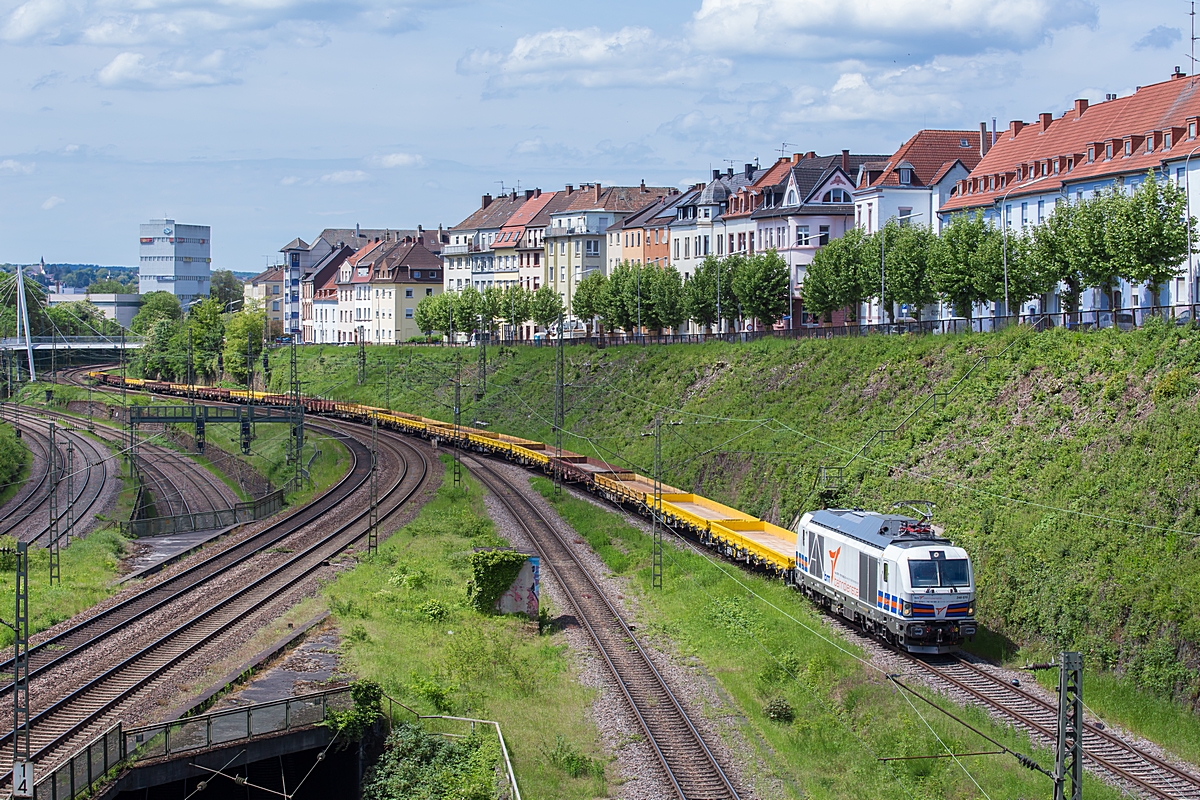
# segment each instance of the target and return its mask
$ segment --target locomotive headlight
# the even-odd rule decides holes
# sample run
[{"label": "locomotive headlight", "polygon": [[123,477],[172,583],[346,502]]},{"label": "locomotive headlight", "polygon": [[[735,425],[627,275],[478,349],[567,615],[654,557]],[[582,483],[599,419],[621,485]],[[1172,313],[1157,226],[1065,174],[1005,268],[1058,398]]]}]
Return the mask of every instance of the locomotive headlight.
[{"label": "locomotive headlight", "polygon": [[902,612],[903,616],[908,617],[912,615],[912,607],[910,601],[903,601]]},{"label": "locomotive headlight", "polygon": [[968,605],[968,614],[969,616],[973,616],[975,612],[975,608],[973,604]]}]

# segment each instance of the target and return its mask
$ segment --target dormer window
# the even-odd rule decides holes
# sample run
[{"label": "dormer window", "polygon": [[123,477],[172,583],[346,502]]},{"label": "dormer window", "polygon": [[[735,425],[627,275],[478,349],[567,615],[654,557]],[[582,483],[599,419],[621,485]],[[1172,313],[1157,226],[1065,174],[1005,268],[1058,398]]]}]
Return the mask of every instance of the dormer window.
[{"label": "dormer window", "polygon": [[1023,166],[1018,166],[1016,170],[1016,179],[1019,183],[1019,181],[1023,180]]},{"label": "dormer window", "polygon": [[849,194],[842,189],[837,188],[825,193],[822,199],[822,203],[848,203],[852,201]]},{"label": "dormer window", "polygon": [[1089,146],[1087,150],[1087,159],[1088,163],[1094,162],[1095,156],[1095,149],[1093,146]]},{"label": "dormer window", "polygon": [[960,148],[970,148],[971,146],[969,140],[965,138],[961,138],[959,143]]},{"label": "dormer window", "polygon": [[1126,139],[1124,142],[1124,154],[1127,158],[1132,155],[1132,140]]},{"label": "dormer window", "polygon": [[1163,146],[1164,150],[1170,150],[1172,145],[1172,131],[1165,131],[1163,138]]},{"label": "dormer window", "polygon": [[786,205],[791,206],[797,205],[797,193],[793,190],[789,190],[787,196]]},{"label": "dormer window", "polygon": [[1060,171],[1060,160],[1056,158],[1053,161],[1053,174],[1057,175]]},{"label": "dormer window", "polygon": [[901,184],[906,185],[911,184],[912,178],[912,170],[908,168],[901,168],[899,171],[899,180]]},{"label": "dormer window", "polygon": [[1188,122],[1188,138],[1193,140],[1196,136],[1197,132],[1197,122],[1193,120]]}]

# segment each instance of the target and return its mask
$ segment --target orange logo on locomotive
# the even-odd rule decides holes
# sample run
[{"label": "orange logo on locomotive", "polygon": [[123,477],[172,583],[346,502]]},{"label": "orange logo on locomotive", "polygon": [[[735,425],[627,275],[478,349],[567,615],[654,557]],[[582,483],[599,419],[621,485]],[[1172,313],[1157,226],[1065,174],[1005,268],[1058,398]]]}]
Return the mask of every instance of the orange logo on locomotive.
[{"label": "orange logo on locomotive", "polygon": [[840,555],[840,547],[835,551],[828,551],[829,553],[831,564],[831,569],[830,574],[832,575],[836,574],[836,565]]}]

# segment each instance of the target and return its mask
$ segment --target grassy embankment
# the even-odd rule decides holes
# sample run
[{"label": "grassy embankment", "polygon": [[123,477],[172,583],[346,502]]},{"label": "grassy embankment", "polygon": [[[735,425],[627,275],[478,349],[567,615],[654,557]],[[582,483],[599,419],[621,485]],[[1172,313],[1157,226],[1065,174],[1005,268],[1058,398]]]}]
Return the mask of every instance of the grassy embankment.
[{"label": "grassy embankment", "polygon": [[[1181,741],[1174,732],[1195,729],[1194,707],[1200,697],[1200,618],[1193,612],[1200,599],[1200,501],[1194,487],[1200,430],[1195,378],[1200,371],[1200,331],[1161,327],[1135,331],[903,337],[665,347],[567,348],[567,448],[650,471],[654,415],[686,424],[663,427],[665,481],[783,523],[823,501],[814,490],[819,465],[840,463],[873,432],[899,423],[932,390],[949,388],[982,355],[993,355],[945,406],[928,412],[848,469],[845,489],[828,502],[884,509],[894,501],[919,497],[937,502],[936,521],[971,552],[977,568],[980,616],[991,632],[976,643],[981,651],[1013,663],[1042,659],[1059,649],[1081,649],[1088,666],[1089,705],[1112,720],[1156,738],[1183,755],[1200,761],[1200,736]],[[346,348],[314,347],[300,351],[307,392],[381,405],[388,390],[393,408],[446,419],[453,396],[451,376],[474,382],[475,352],[423,347],[370,348],[368,382],[355,383],[355,354]],[[464,389],[463,420],[486,420],[492,429],[547,441],[552,434],[554,354],[551,348],[491,348],[487,396],[479,403]],[[1158,699],[1174,697],[1178,704],[1127,702],[1134,688]],[[387,390],[382,358],[392,366]]]},{"label": "grassy embankment", "polygon": [[[971,775],[947,758],[880,763],[875,758],[973,752],[994,749],[989,742],[913,698],[905,699],[880,671],[862,666],[860,649],[839,640],[836,646],[816,613],[783,585],[676,547],[666,546],[663,589],[651,589],[650,538],[619,515],[567,495],[555,500],[550,481],[534,477],[534,485],[593,548],[615,574],[627,578],[643,614],[645,635],[686,659],[695,658],[704,664],[733,702],[743,733],[766,772],[758,776],[760,789],[777,781],[791,797],[863,798],[876,797],[966,798],[982,796],[973,780],[991,797],[1044,797],[1052,788],[1047,777],[1027,770],[1009,756],[963,759]],[[940,703],[1015,751],[1032,753],[1043,766],[1053,768],[1053,754],[1047,749],[1032,751],[1025,735],[994,723],[977,709],[959,709],[943,697]],[[1086,793],[1091,797],[1119,797],[1119,792],[1089,778]]]},{"label": "grassy embankment", "polygon": [[606,796],[602,764],[593,758],[599,751],[598,733],[585,717],[594,693],[576,683],[562,632],[539,635],[535,624],[513,617],[485,616],[474,610],[467,600],[468,558],[474,547],[505,546],[484,511],[481,487],[467,474],[465,492],[446,481],[415,519],[381,544],[377,555],[365,557],[355,570],[344,573],[326,588],[330,606],[341,628],[348,665],[359,677],[377,680],[388,695],[428,714],[448,714],[498,720],[508,743],[523,796],[561,800]]},{"label": "grassy embankment", "polygon": [[28,448],[16,437],[13,425],[0,421],[0,505],[2,505],[14,496],[29,476],[30,455]]}]

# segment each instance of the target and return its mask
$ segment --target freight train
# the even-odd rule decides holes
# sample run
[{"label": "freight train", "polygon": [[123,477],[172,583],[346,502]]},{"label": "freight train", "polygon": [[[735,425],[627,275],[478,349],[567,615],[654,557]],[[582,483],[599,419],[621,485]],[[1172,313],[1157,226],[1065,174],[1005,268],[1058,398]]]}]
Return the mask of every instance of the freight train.
[{"label": "freight train", "polygon": [[[725,556],[783,580],[823,607],[902,649],[917,653],[950,653],[976,633],[974,577],[968,553],[935,533],[927,521],[898,514],[851,509],[814,510],[799,517],[792,531],[698,495],[660,484],[657,493],[652,479],[593,458],[563,451],[559,457],[543,443],[371,406],[305,397],[301,399],[307,413],[368,423],[372,418],[382,427],[493,455],[545,472],[558,471],[565,481],[575,483],[614,503],[648,513],[657,505],[665,523]],[[292,398],[286,395],[124,378],[108,372],[91,372],[88,376],[101,383],[178,396],[192,395],[210,401],[290,406]]]}]

